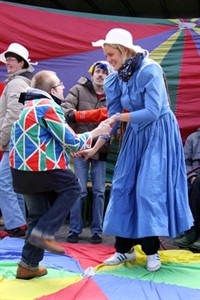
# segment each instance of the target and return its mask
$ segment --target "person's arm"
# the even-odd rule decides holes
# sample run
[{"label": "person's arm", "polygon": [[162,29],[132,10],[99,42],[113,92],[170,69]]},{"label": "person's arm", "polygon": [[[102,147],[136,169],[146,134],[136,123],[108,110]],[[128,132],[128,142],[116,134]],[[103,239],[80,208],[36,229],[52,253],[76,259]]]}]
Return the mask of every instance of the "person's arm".
[{"label": "person's arm", "polygon": [[141,110],[132,111],[130,116],[133,123],[137,124],[144,123],[148,123],[156,121],[159,117],[162,109],[163,101],[162,97],[166,97],[166,106],[169,106],[167,96],[166,90],[163,78],[163,73],[162,69],[158,64],[154,63],[150,63],[145,66],[138,72],[136,82],[138,89],[142,95],[142,99],[144,104],[144,108],[140,109]]},{"label": "person's arm", "polygon": [[[102,121],[96,128],[91,131],[90,132],[90,133],[92,137],[92,139],[97,138],[95,137],[105,136],[109,136],[111,132],[112,129],[110,125],[108,124],[104,124]],[[106,140],[102,138],[104,140],[102,144],[98,149],[99,151],[99,149],[106,141]]]},{"label": "person's arm", "polygon": [[194,134],[190,134],[187,138],[184,145],[184,152],[185,160],[187,175],[188,180],[190,184],[194,184],[193,183],[197,176],[197,171],[196,173],[193,169],[193,151],[194,147],[193,146],[193,140],[195,135]]},{"label": "person's arm", "polygon": [[[120,118],[120,121],[127,122],[132,122],[136,124],[153,122],[159,118],[162,106],[162,97],[167,97],[166,89],[164,84],[162,68],[156,63],[152,63],[145,66],[142,70],[138,72],[137,77],[136,84],[137,82],[137,88],[143,96],[142,100],[145,106],[139,110],[136,110],[126,114],[123,113]],[[120,92],[119,88],[117,84],[113,84],[114,79],[112,83],[112,77],[107,82],[105,79],[105,87],[107,98],[108,103],[107,107],[109,112],[109,116],[113,116],[117,112],[122,112],[122,108],[120,106],[120,102],[119,100],[120,96]],[[116,99],[112,98],[113,93],[116,97]],[[166,106],[169,106],[167,99]],[[130,89],[131,92],[131,86]]]},{"label": "person's arm", "polygon": [[89,110],[79,111],[74,111],[74,114],[75,120],[78,124],[79,123],[89,122],[98,123],[106,119],[108,116],[107,108],[105,107],[101,107],[103,108]]},{"label": "person's arm", "polygon": [[7,109],[6,114],[4,118],[1,130],[1,138],[0,140],[1,150],[3,150],[7,149],[10,140],[11,130],[13,124],[18,118],[22,110],[23,106],[22,104],[18,102],[19,98],[21,92],[25,91],[27,89],[28,85],[23,79],[14,79],[9,82],[4,91],[6,94],[6,101]]},{"label": "person's arm", "polygon": [[[130,113],[129,113],[126,111],[122,112],[124,113],[117,113],[111,117],[101,122],[101,124],[106,124],[110,125],[112,129],[110,133],[110,135],[113,135],[117,129],[119,124],[119,121],[126,122],[130,122]],[[96,143],[95,144],[91,149],[87,149],[82,151],[78,151],[77,154],[77,155],[82,156],[84,156],[86,160],[93,156],[106,142],[110,137],[111,136],[100,136]]]},{"label": "person's arm", "polygon": [[[0,82],[0,97],[2,95],[4,87],[5,86],[3,82]],[[3,151],[4,147],[2,145],[1,147],[1,142],[0,145],[0,151],[1,151],[2,151]],[[0,159],[1,161],[2,154],[3,153],[0,152]]]},{"label": "person's arm", "polygon": [[47,129],[52,135],[55,139],[59,141],[65,148],[69,148],[72,151],[76,151],[90,148],[92,143],[92,140],[97,137],[101,135],[109,135],[111,130],[111,128],[108,124],[104,124],[100,123],[99,126],[92,130],[92,131],[79,134],[76,134],[70,126],[66,123],[65,122],[64,115],[61,107],[56,105],[52,106],[52,103],[49,103],[49,108],[46,113],[44,117],[44,119]]},{"label": "person's arm", "polygon": [[89,122],[98,123],[104,120],[108,117],[107,108],[105,107],[101,107],[103,108],[93,109],[89,110],[77,111],[74,109],[69,109],[69,110],[65,112],[65,119],[67,123],[85,123]]},{"label": "person's arm", "polygon": [[197,132],[193,132],[187,137],[184,146],[184,150],[185,160],[187,175],[188,182],[192,185],[197,177],[200,167],[196,165],[196,157],[198,160],[199,156],[198,148],[197,146],[199,142],[199,138],[197,134]]}]

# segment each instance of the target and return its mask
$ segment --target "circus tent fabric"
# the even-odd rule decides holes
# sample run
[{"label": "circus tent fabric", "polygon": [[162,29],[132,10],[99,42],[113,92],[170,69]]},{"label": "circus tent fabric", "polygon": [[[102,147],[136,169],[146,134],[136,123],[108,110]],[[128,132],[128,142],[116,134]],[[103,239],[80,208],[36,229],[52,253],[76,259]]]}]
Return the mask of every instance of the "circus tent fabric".
[{"label": "circus tent fabric", "polygon": [[137,258],[135,262],[128,262],[115,266],[106,266],[101,262],[115,251],[112,246],[84,244],[61,244],[66,250],[64,255],[57,255],[46,252],[42,264],[46,266],[48,270],[48,274],[43,277],[30,280],[23,280],[15,279],[17,264],[20,257],[21,251],[24,241],[21,239],[7,237],[0,241],[0,282],[1,286],[0,293],[0,299],[5,300],[61,300],[65,299],[74,300],[107,300],[182,300],[200,300],[200,254],[191,252],[186,250],[172,250],[160,251],[160,255],[162,263],[162,267],[159,271],[151,273],[146,270],[146,257],[139,246],[135,247]]},{"label": "circus tent fabric", "polygon": [[[133,35],[135,44],[138,44],[150,52],[150,57],[154,59],[161,64],[167,77],[169,88],[172,109],[176,114],[180,127],[183,140],[200,125],[200,75],[200,19],[157,19],[118,17],[114,17],[81,13],[76,13],[25,6],[0,2],[0,14],[1,12],[0,25],[1,36],[0,43],[0,51],[2,52],[7,48],[10,43],[15,42],[21,43],[29,49],[32,62],[39,62],[35,67],[35,71],[39,71],[45,69],[55,70],[65,85],[65,94],[67,94],[70,87],[74,85],[81,75],[89,76],[87,71],[94,61],[101,60],[105,60],[102,49],[93,48],[91,42],[105,37],[106,33],[112,28],[117,27],[121,27],[130,31]],[[0,65],[0,81],[4,80],[6,71],[5,66]]]}]

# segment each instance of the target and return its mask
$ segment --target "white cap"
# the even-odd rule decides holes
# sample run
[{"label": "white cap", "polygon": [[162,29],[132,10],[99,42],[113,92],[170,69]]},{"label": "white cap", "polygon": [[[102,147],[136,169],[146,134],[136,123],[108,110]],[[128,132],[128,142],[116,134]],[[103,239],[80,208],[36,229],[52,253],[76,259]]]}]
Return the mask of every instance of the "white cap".
[{"label": "white cap", "polygon": [[8,49],[4,52],[0,54],[0,60],[4,63],[6,63],[6,56],[5,58],[6,53],[10,52],[18,55],[24,59],[28,64],[31,72],[32,71],[35,69],[31,66],[30,62],[29,53],[29,52],[25,47],[20,44],[16,43],[13,43],[9,45]]},{"label": "white cap", "polygon": [[145,51],[141,48],[142,47],[133,44],[133,40],[132,36],[130,32],[124,29],[118,28],[113,28],[115,29],[111,29],[107,34],[105,40],[102,39],[95,42],[92,42],[92,46],[97,47],[104,47],[104,44],[118,44],[130,49],[136,52],[136,53]]}]

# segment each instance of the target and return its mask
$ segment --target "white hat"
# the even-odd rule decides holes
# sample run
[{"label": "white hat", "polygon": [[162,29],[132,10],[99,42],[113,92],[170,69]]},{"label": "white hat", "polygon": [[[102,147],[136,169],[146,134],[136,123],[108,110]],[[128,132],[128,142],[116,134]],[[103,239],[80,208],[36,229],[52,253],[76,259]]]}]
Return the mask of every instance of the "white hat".
[{"label": "white hat", "polygon": [[106,44],[118,44],[130,49],[136,52],[143,52],[144,50],[139,46],[133,44],[133,40],[132,36],[130,32],[124,29],[118,28],[113,28],[115,29],[111,29],[107,34],[105,40],[102,39],[95,42],[92,42],[92,46],[97,47],[103,47],[105,43]]},{"label": "white hat", "polygon": [[6,56],[5,58],[6,53],[11,52],[18,55],[24,59],[28,64],[31,72],[35,69],[31,66],[29,56],[29,52],[25,47],[20,44],[16,43],[13,43],[9,45],[8,49],[4,52],[0,54],[0,61],[3,61],[1,62],[6,63]]}]

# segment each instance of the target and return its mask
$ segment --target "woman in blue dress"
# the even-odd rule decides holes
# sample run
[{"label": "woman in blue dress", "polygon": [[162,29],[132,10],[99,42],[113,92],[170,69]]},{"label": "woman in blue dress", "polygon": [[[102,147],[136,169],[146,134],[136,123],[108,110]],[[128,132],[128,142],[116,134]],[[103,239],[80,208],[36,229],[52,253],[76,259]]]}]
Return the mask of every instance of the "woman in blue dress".
[{"label": "woman in blue dress", "polygon": [[[148,57],[148,52],[140,47],[133,45],[132,35],[126,30],[119,28],[114,28],[108,32],[105,39],[92,43],[94,47],[101,46],[108,61],[116,71],[107,77],[105,81],[105,88],[109,118],[105,121],[112,125],[119,121],[127,122],[127,125],[114,173],[110,198],[104,220],[104,233],[116,236],[115,248],[116,253],[103,262],[108,265],[114,265],[126,261],[130,261],[135,259],[134,245],[140,244],[147,257],[147,271],[157,271],[161,265],[158,251],[160,246],[159,236],[175,237],[190,228],[193,224],[193,219],[188,202],[187,182],[183,148],[178,123],[170,108],[163,71],[160,65]],[[91,155],[97,149],[92,149],[86,154],[86,158]],[[126,109],[129,113],[122,113]],[[99,145],[103,143],[101,138]]]}]

